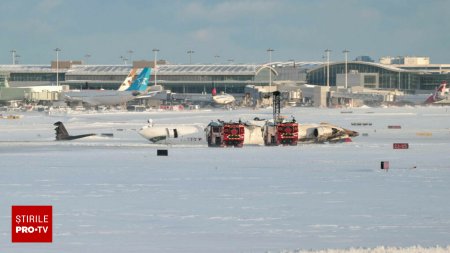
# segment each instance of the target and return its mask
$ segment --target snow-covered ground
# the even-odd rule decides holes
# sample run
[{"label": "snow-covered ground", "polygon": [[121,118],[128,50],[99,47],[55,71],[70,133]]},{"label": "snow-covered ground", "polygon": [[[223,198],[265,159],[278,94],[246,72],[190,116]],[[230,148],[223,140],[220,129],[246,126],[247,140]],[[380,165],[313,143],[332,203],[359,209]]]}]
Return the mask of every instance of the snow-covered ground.
[{"label": "snow-covered ground", "polygon": [[[408,108],[362,108],[350,110],[302,108],[283,109],[283,115],[292,115],[301,123],[327,122],[360,132],[352,143],[336,144],[311,144],[292,147],[249,146],[242,148],[167,147],[169,157],[156,157],[157,148],[135,132],[151,117],[154,123],[206,123],[218,119],[231,120],[273,117],[271,110],[247,110],[223,111],[78,114],[63,116],[48,116],[42,113],[25,113],[21,120],[0,120],[0,251],[5,252],[298,252],[308,250],[388,247],[432,247],[439,245],[445,247],[450,244],[450,107],[412,107]],[[52,205],[54,214],[53,244],[11,244],[11,205]],[[63,121],[70,134],[97,133],[114,133],[114,138],[94,137],[66,142],[54,142],[54,125],[55,121]],[[409,150],[393,150],[393,142],[408,142]],[[380,161],[390,161],[389,172],[380,170]],[[446,248],[433,248],[430,252],[446,252]],[[401,125],[402,129],[388,129],[387,125]],[[372,123],[372,126],[351,126],[358,123]],[[377,252],[411,252],[405,249],[398,251],[372,251]]]}]

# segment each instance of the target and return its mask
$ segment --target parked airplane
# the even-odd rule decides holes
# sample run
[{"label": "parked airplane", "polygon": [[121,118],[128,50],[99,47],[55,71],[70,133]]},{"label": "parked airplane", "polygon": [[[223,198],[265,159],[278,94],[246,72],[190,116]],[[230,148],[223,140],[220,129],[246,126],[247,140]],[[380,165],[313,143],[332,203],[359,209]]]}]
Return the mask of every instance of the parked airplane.
[{"label": "parked airplane", "polygon": [[425,102],[427,104],[429,104],[437,102],[445,98],[446,86],[447,85],[446,81],[442,81],[440,85],[436,89],[433,95],[428,98]]},{"label": "parked airplane", "polygon": [[[220,106],[231,105],[235,100],[234,96],[225,93],[217,94],[216,90],[217,89],[213,88],[211,94],[195,94],[189,93],[191,94],[181,93],[171,93],[170,98],[174,100],[183,101],[188,101],[196,103],[205,104],[210,104]],[[167,100],[168,98],[167,94],[161,94],[157,96],[154,97],[157,99],[163,100]]]},{"label": "parked airplane", "polygon": [[53,124],[58,127],[55,128],[56,134],[56,139],[57,141],[64,140],[72,140],[96,135],[97,134],[89,133],[91,134],[73,135],[74,136],[69,135],[67,130],[62,122],[59,121]]},{"label": "parked airplane", "polygon": [[217,89],[213,88],[212,93],[212,98],[215,104],[216,103],[218,105],[227,105],[232,104],[235,100],[234,96],[230,95],[231,94],[222,93],[218,95],[216,90]]},{"label": "parked airplane", "polygon": [[118,91],[124,91],[128,89],[132,83],[137,71],[136,69],[132,69],[126,78],[123,82],[119,87]]},{"label": "parked airplane", "polygon": [[129,101],[140,97],[150,95],[145,93],[149,81],[151,70],[150,68],[144,68],[133,83],[126,89],[126,84],[130,79],[130,73],[121,86],[118,90],[91,90],[73,91],[64,93],[65,98],[70,101],[81,101],[95,106],[100,105],[116,105],[125,103]]},{"label": "parked airplane", "polygon": [[[200,125],[158,125],[154,126],[150,121],[147,126],[142,127],[138,132],[144,138],[155,144],[169,144],[167,145],[182,144],[188,145],[197,144],[206,145],[207,143],[206,137],[207,131],[206,126]],[[351,142],[351,137],[355,137],[359,135],[357,132],[326,123],[319,124],[299,124],[298,129],[298,143],[321,143],[328,142],[332,143],[345,142]],[[252,121],[245,122],[245,126],[244,145],[264,145],[264,140],[263,127],[267,121],[256,119]]]},{"label": "parked airplane", "polygon": [[436,88],[433,94],[422,94],[408,95],[398,96],[396,99],[396,103],[401,104],[412,104],[416,105],[425,104],[432,104],[440,101],[446,98],[445,95],[446,91],[448,92],[446,88],[447,83],[445,82],[447,81],[442,81],[440,85]]}]

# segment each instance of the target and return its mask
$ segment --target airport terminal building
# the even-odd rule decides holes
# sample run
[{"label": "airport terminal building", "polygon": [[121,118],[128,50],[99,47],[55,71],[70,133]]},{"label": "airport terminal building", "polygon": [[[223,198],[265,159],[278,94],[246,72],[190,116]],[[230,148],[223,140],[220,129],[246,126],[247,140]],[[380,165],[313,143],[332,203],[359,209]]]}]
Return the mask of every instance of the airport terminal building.
[{"label": "airport terminal building", "polygon": [[[327,71],[329,71],[329,86],[345,87],[345,70],[347,65],[347,85],[378,89],[395,89],[411,93],[435,89],[441,81],[445,80],[450,84],[450,64],[430,64],[426,60],[416,61],[396,59],[389,61],[383,59],[384,64],[360,61],[338,62],[300,62],[296,61],[284,62],[273,62],[269,64],[211,65],[184,65],[162,64],[157,66],[157,72],[153,71],[151,77],[151,84],[156,83],[175,93],[209,93],[214,86],[219,91],[234,94],[243,94],[247,85],[264,86],[286,83],[297,84],[310,84],[323,86],[327,84]],[[72,89],[117,89],[133,67],[129,65],[84,65],[77,61],[61,61],[57,70],[55,61],[48,65],[0,65],[0,80],[6,80],[10,87],[22,87],[44,85],[56,85],[57,81],[61,85],[67,85]],[[150,66],[154,62],[146,62]]]},{"label": "airport terminal building", "polygon": [[[356,62],[352,61],[347,63],[348,75],[348,84],[351,86],[363,86],[367,88],[384,89],[397,89],[403,91],[411,92],[423,90],[433,90],[438,86],[441,81],[445,80],[450,84],[450,64],[418,65],[391,65],[368,62]],[[334,62],[329,64],[329,80],[330,86],[344,86],[345,81],[345,62]],[[326,85],[327,73],[328,67],[326,63],[309,70],[307,80],[309,84]]]},{"label": "airport terminal building", "polygon": [[[209,93],[214,87],[219,91],[223,91],[229,93],[243,93],[246,85],[268,85],[271,70],[274,80],[277,75],[276,71],[268,65],[160,65],[156,73],[153,71],[151,76],[150,85],[155,83],[155,75],[157,84],[176,93],[200,93],[205,92]],[[72,89],[117,89],[133,67],[125,65],[71,65],[70,67],[58,69],[58,81],[59,85],[67,85]],[[56,85],[56,68],[48,65],[0,65],[0,76],[8,80],[10,87],[17,87],[43,85]]]}]

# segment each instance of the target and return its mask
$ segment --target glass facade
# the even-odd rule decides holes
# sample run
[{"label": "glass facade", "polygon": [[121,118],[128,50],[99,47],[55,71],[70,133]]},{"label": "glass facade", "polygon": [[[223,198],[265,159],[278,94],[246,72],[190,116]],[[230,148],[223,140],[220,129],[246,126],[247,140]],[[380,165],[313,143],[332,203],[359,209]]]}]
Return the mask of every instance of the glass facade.
[{"label": "glass facade", "polygon": [[85,81],[75,82],[69,81],[71,82],[64,82],[60,84],[64,85],[68,85],[71,89],[81,89],[79,90],[86,89],[98,89],[115,90],[119,88],[120,84],[121,83],[115,82],[110,82],[104,81],[106,82],[98,81]]},{"label": "glass facade", "polygon": [[116,81],[121,82],[128,76],[126,75],[66,75],[67,80],[77,80],[96,81]]},{"label": "glass facade", "polygon": [[166,89],[168,89],[176,93],[210,93],[214,87],[218,93],[222,92],[229,93],[244,93],[245,86],[251,83],[233,82],[204,82],[200,83],[200,82],[195,83],[187,82],[179,81],[181,82],[171,82],[163,81],[158,80],[158,84],[162,85]]},{"label": "glass facade", "polygon": [[447,83],[450,83],[450,73],[443,74],[439,74],[435,73],[436,74],[426,74],[420,75],[420,82],[422,89],[427,90],[432,90],[436,88],[440,82],[445,81],[447,81]]},{"label": "glass facade", "polygon": [[[442,80],[450,81],[450,74],[434,74],[400,70],[396,70],[393,68],[388,68],[374,64],[369,64],[360,62],[356,63],[351,61],[348,65],[348,72],[367,73],[378,73],[379,77],[379,88],[386,89],[398,89],[411,92],[415,90],[432,90],[436,88]],[[309,71],[307,75],[307,79],[308,83],[318,85],[326,85],[327,67],[324,65],[320,67]],[[336,86],[336,74],[345,74],[345,63],[338,63],[336,64],[330,64],[329,68],[330,74],[330,86]]]},{"label": "glass facade", "polygon": [[6,87],[7,79],[7,75],[2,73],[0,73],[0,87]]},{"label": "glass facade", "polygon": [[[9,81],[21,81],[19,82],[27,81],[39,81],[39,82],[43,81],[52,82],[56,82],[56,73],[29,73],[11,72],[10,75]],[[59,81],[64,81],[65,79],[65,73],[58,73],[59,79]]]},{"label": "glass facade", "polygon": [[[255,76],[249,75],[158,75],[157,83],[165,88],[177,93],[200,93],[205,92],[210,93],[213,87],[216,87],[217,92],[223,91],[227,93],[243,93],[244,89],[247,84],[254,84],[253,80]],[[64,82],[72,89],[79,89],[88,83],[89,88],[94,89],[100,88],[107,89],[117,89],[126,76],[113,75],[71,75],[66,77],[67,82]],[[151,86],[154,82],[154,75],[152,75],[150,81]]]},{"label": "glass facade", "polygon": [[158,83],[161,79],[161,81],[178,81],[195,82],[199,82],[226,81],[246,81],[253,80],[253,76],[251,75],[164,75],[160,74],[159,76],[158,74]]}]

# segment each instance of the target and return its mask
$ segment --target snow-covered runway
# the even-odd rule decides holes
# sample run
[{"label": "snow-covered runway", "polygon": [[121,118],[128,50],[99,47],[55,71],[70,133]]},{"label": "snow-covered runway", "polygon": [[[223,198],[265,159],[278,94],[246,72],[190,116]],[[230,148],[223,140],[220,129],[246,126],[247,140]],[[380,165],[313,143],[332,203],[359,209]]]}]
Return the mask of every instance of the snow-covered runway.
[{"label": "snow-covered runway", "polygon": [[[299,122],[312,123],[327,122],[360,132],[352,143],[336,144],[301,145],[294,147],[267,147],[255,146],[240,148],[168,147],[169,157],[156,157],[156,148],[135,132],[151,117],[155,123],[207,123],[218,118],[226,120],[232,119],[271,118],[271,110],[257,110],[95,114],[53,117],[27,112],[21,120],[0,120],[0,248],[8,252],[259,252],[284,250],[388,246],[408,247],[413,245],[432,246],[450,244],[450,203],[447,198],[450,191],[450,107],[425,107],[420,108],[368,108],[352,109],[353,113],[343,113],[338,109],[291,108],[282,110],[284,115],[294,115]],[[54,238],[52,244],[11,244],[11,205],[52,205],[54,214]],[[93,137],[67,142],[55,142],[52,122],[63,121],[70,133],[114,133],[114,138]],[[407,142],[411,147],[407,150],[392,150],[393,142]],[[380,161],[390,161],[389,172],[380,170]],[[372,126],[351,126],[355,122],[371,122]],[[387,125],[401,125],[402,129],[388,129]]]}]

